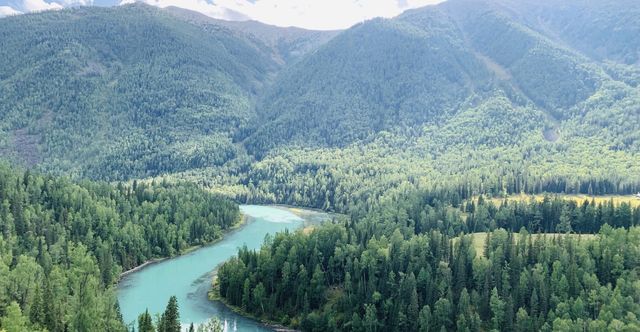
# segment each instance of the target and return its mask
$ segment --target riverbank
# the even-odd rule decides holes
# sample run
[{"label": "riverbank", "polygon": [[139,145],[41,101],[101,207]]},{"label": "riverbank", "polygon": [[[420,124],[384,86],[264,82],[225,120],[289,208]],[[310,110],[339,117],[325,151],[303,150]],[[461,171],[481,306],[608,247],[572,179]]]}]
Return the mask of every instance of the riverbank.
[{"label": "riverbank", "polygon": [[[294,332],[298,330],[292,328],[281,324],[280,322],[270,320],[259,317],[251,313],[244,311],[241,307],[235,306],[230,303],[224,298],[220,296],[218,286],[216,282],[216,276],[214,276],[211,283],[211,288],[207,294],[210,301],[215,301],[220,303],[230,310],[239,315],[253,320],[260,323],[269,328],[275,331],[282,332]],[[312,209],[280,204],[270,205],[275,208],[288,211],[301,218],[307,223],[311,219],[316,216],[321,217],[325,220],[330,219],[338,215],[338,214],[326,212],[320,209]],[[315,227],[314,225],[304,225],[301,231],[308,233],[312,231]],[[329,215],[329,219],[325,217]]]},{"label": "riverbank", "polygon": [[[262,321],[240,315],[220,301],[209,301],[208,294],[211,289],[212,278],[215,274],[214,268],[238,254],[238,248],[245,247],[249,250],[260,250],[266,236],[286,231],[297,231],[303,227],[304,222],[289,211],[284,211],[274,206],[241,205],[242,217],[241,223],[236,226],[237,230],[227,232],[223,239],[212,245],[205,246],[188,254],[168,259],[128,275],[119,282],[117,292],[118,299],[125,322],[135,322],[141,312],[147,310],[154,315],[162,313],[166,308],[166,302],[172,296],[176,296],[179,304],[181,321],[197,324],[205,322],[212,317],[216,317],[241,331],[266,332],[275,331],[291,331],[291,329],[272,322]],[[297,326],[297,322],[284,320],[285,325]],[[321,219],[313,216],[313,220]]]},{"label": "riverbank", "polygon": [[327,215],[332,217],[339,216],[343,216],[345,215],[335,212],[325,211],[321,209],[317,208],[310,207],[298,206],[283,204],[273,204],[272,206],[275,208],[282,209],[292,213],[304,219],[306,217],[317,215]]},{"label": "riverbank", "polygon": [[[188,247],[184,251],[177,255],[169,257],[152,258],[137,266],[123,272],[119,276],[119,280],[131,273],[136,272],[150,265],[154,264],[185,255],[203,247],[213,245],[223,240],[227,236],[238,230],[247,223],[250,217],[247,215],[240,212],[239,220],[232,226],[226,230],[220,238],[203,245],[196,245]],[[339,214],[324,211],[320,209],[312,208],[305,208],[289,205],[279,204],[275,204],[270,206],[290,212],[298,216],[306,221],[312,215],[323,215],[335,216]]]},{"label": "riverbank", "polygon": [[127,270],[123,272],[119,275],[119,280],[128,275],[129,274],[136,272],[148,266],[168,260],[183,256],[188,254],[203,247],[210,246],[215,244],[223,240],[223,239],[239,229],[246,224],[249,219],[249,216],[244,214],[241,211],[237,222],[232,226],[227,229],[223,232],[222,236],[208,243],[200,245],[194,245],[186,248],[179,254],[174,256],[168,257],[153,258],[131,269]]},{"label": "riverbank", "polygon": [[245,311],[241,308],[231,304],[225,299],[219,295],[219,289],[214,280],[211,288],[208,293],[208,297],[210,301],[216,301],[222,304],[227,308],[237,314],[242,316],[253,320],[259,322],[265,326],[278,332],[294,332],[299,331],[283,325],[278,322],[258,317],[251,313]]}]

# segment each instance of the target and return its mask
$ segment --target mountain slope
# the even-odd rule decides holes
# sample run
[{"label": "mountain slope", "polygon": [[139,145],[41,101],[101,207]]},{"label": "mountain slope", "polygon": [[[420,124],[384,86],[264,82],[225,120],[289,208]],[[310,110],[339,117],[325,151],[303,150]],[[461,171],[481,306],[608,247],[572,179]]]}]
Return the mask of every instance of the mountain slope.
[{"label": "mountain slope", "polygon": [[[441,4],[408,11],[395,19],[370,21],[347,30],[295,65],[282,73],[258,104],[259,124],[246,140],[249,150],[261,157],[271,149],[283,146],[345,146],[358,141],[369,140],[381,131],[402,132],[419,132],[423,126],[437,125],[436,130],[456,115],[484,103],[491,104],[497,96],[507,96],[500,104],[507,103],[512,111],[525,106],[530,112],[545,115],[536,125],[539,135],[551,140],[557,140],[562,123],[602,110],[591,103],[594,97],[605,95],[615,100],[623,94],[632,99],[637,97],[636,88],[640,72],[630,65],[615,61],[617,56],[604,59],[583,54],[578,46],[590,42],[587,48],[607,47],[595,37],[597,28],[578,37],[571,35],[571,26],[589,24],[589,16],[577,17],[563,29],[551,17],[541,16],[554,1],[545,1],[538,5],[532,2],[469,0],[452,0]],[[563,2],[567,8],[579,7],[583,11],[603,18],[605,24],[615,24],[614,19],[599,12],[616,5],[612,0],[595,7],[579,0]],[[619,23],[632,48],[640,37],[626,33],[640,27],[640,22],[631,18]],[[620,119],[631,118],[634,125],[638,125],[635,109],[618,115]],[[482,130],[490,130],[502,120],[496,116]],[[624,130],[617,139],[636,141]],[[639,3],[630,3],[632,13],[640,9]],[[598,30],[602,33],[614,29],[605,27]],[[573,20],[567,10],[565,20]],[[512,135],[521,134],[513,127]],[[619,13],[625,7],[617,6]]]},{"label": "mountain slope", "polygon": [[603,1],[574,0],[570,1],[548,0],[534,1],[529,0],[516,2],[506,1],[498,1],[508,8],[529,26],[546,34],[552,38],[565,44],[598,61],[612,61],[628,65],[640,65],[640,43],[637,37],[640,32],[640,7],[635,0]]},{"label": "mountain slope", "polygon": [[[53,172],[108,179],[120,179],[175,174],[246,201],[279,202],[342,209],[349,206],[354,194],[374,201],[394,198],[393,190],[444,182],[485,190],[489,182],[494,193],[504,190],[506,177],[513,188],[560,188],[570,192],[596,186],[599,193],[628,192],[637,188],[640,147],[640,67],[631,60],[640,36],[631,33],[640,26],[632,14],[640,8],[640,3],[630,2],[624,7],[611,0],[594,3],[587,1],[450,0],[441,4],[408,11],[393,19],[374,19],[344,31],[323,33],[293,28],[282,29],[255,22],[223,22],[172,7],[165,10],[139,5],[108,9],[86,8],[0,19],[0,65],[0,153]],[[611,32],[622,32],[626,45],[617,35],[607,41],[597,36]],[[588,52],[605,47],[611,52]]]},{"label": "mountain slope", "polygon": [[280,62],[289,62],[297,60],[327,42],[341,32],[339,30],[333,31],[316,31],[293,27],[283,28],[270,25],[255,21],[229,21],[217,19],[195,12],[177,7],[167,7],[166,10],[171,13],[192,23],[205,26],[221,26],[240,33],[255,39],[273,49],[274,55]]},{"label": "mountain slope", "polygon": [[453,1],[442,5],[442,6],[457,22],[468,38],[471,47],[481,54],[488,57],[508,72],[512,83],[537,106],[549,110],[559,117],[564,117],[567,109],[584,100],[594,93],[602,79],[596,69],[591,66],[587,59],[574,52],[552,42],[545,36],[510,18],[504,9],[496,5],[490,12],[486,9],[492,7],[477,1]]},{"label": "mountain slope", "polygon": [[[350,28],[282,73],[257,104],[258,119],[244,137],[247,147],[260,161],[184,173],[175,176],[197,181],[240,199],[255,202],[276,202],[344,211],[352,208],[353,202],[366,201],[366,207],[393,200],[411,188],[458,186],[469,193],[539,192],[544,191],[597,194],[638,192],[640,185],[640,98],[640,67],[610,58],[602,59],[586,54],[525,14],[534,11],[519,1],[451,0],[442,4],[409,11],[392,20],[375,20]],[[612,30],[634,30],[633,22],[618,22],[603,15],[603,26],[620,26]],[[634,11],[640,4],[633,2],[633,8],[615,7],[619,11]],[[584,2],[573,0],[562,3],[581,7]],[[640,40],[637,34],[627,42],[632,45]],[[608,6],[616,6],[616,1],[602,1]]]},{"label": "mountain slope", "polygon": [[401,21],[375,20],[356,26],[336,37],[324,46],[295,65],[282,75],[259,105],[264,123],[248,141],[249,149],[258,154],[276,144],[295,143],[340,146],[365,138],[372,133],[396,127],[411,126],[443,117],[464,105],[470,105],[475,93],[482,93],[491,77],[480,61],[460,44],[460,38],[454,26],[436,16],[441,25],[439,30],[424,30]]},{"label": "mountain slope", "polygon": [[0,126],[0,153],[29,165],[39,165],[50,171],[62,171],[76,175],[112,179],[147,176],[199,167],[222,164],[236,155],[236,147],[230,142],[234,132],[251,118],[254,100],[286,62],[274,56],[273,47],[240,31],[218,24],[195,24],[168,11],[140,4],[110,8],[88,7],[10,17],[0,20],[0,115],[3,120]]}]

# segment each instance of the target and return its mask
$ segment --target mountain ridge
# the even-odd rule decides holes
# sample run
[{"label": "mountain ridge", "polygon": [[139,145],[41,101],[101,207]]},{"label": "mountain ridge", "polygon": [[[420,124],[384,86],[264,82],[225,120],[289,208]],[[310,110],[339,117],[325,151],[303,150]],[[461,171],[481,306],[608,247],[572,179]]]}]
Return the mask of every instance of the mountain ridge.
[{"label": "mountain ridge", "polygon": [[319,46],[327,42],[341,32],[341,30],[330,30],[324,31],[312,30],[295,27],[279,27],[252,20],[244,21],[237,21],[217,19],[190,10],[172,6],[163,9],[172,14],[192,22],[195,24],[216,25],[226,27],[234,31],[252,36],[266,45],[272,47],[275,51],[280,53],[278,55],[283,63],[298,59]]},{"label": "mountain ridge", "polygon": [[[415,71],[444,59],[453,62],[434,66],[426,75],[432,78],[446,73],[457,65],[466,63],[473,72],[483,73],[468,80],[474,85],[485,85],[469,90],[453,88],[462,94],[456,98],[459,102],[466,98],[482,100],[492,88],[503,91],[514,106],[529,104],[547,113],[548,127],[557,127],[559,120],[566,120],[574,116],[575,108],[597,92],[605,82],[613,80],[608,73],[609,64],[600,63],[560,44],[554,43],[551,38],[529,27],[525,22],[512,19],[511,8],[505,13],[503,3],[513,5],[514,1],[491,2],[483,1],[453,0],[437,5],[410,10],[393,19],[369,21],[349,29],[305,58],[305,63],[285,70],[276,85],[292,86],[288,88],[277,87],[266,94],[267,98],[257,109],[262,112],[256,134],[249,136],[249,149],[257,153],[270,148],[254,142],[273,142],[293,140],[294,144],[301,137],[316,137],[311,142],[319,145],[342,146],[332,141],[333,137],[353,137],[357,140],[378,131],[393,129],[393,125],[371,125],[361,128],[357,121],[346,130],[330,124],[334,118],[353,113],[368,121],[372,120],[380,122],[375,116],[365,116],[366,110],[392,108],[398,113],[399,106],[377,101],[374,95],[386,93],[384,85],[397,88],[398,84],[390,80],[397,71],[398,56],[393,60],[382,60],[390,50],[355,53],[355,44],[335,45],[345,38],[360,33],[368,28],[377,39],[384,33],[378,30],[392,31],[394,26],[405,24],[405,31],[421,31],[422,36],[432,35],[442,38],[447,44],[438,45],[432,40],[414,41],[392,46],[393,40],[368,41],[395,49],[404,48],[407,52],[399,56],[411,56],[411,70]],[[359,84],[367,79],[382,83],[378,86],[366,87],[361,91],[350,91],[344,101],[338,95],[351,87],[341,87],[336,91],[314,87],[319,81],[324,86],[340,86],[343,82]],[[304,127],[298,131],[288,132],[280,138],[266,135],[260,132],[283,132],[282,128],[271,128],[274,122],[303,123],[302,119],[314,121],[311,129]],[[413,95],[420,95],[419,87],[433,87],[442,91],[448,89],[435,82],[405,74],[406,85],[413,88]],[[366,101],[362,106],[354,105],[345,113],[334,114],[332,106],[349,104],[347,99],[359,98],[361,92]],[[363,67],[356,69],[359,63],[368,61],[369,70],[385,69],[389,75],[375,78],[362,75]],[[342,65],[348,70],[354,70],[352,80],[341,78],[330,80],[345,71],[329,74],[325,69]],[[435,48],[424,54],[418,54],[407,48],[408,44]],[[413,105],[411,115],[413,119],[419,118],[416,112],[427,109],[428,105]],[[426,55],[437,52],[435,47],[445,48],[440,57],[430,58]],[[453,114],[467,107],[464,103],[445,112]],[[323,52],[332,52],[332,63],[321,59]],[[430,105],[443,104],[432,97],[427,99]],[[413,124],[418,126],[429,122],[427,117]],[[389,29],[379,28],[386,21]],[[310,71],[315,65],[323,70]],[[456,53],[456,49],[463,50],[464,55]],[[400,94],[395,100],[404,100]],[[347,138],[345,144],[355,140]],[[443,107],[438,113],[442,113],[447,107]],[[460,77],[455,81],[463,82]],[[322,127],[327,127],[331,134]],[[374,114],[385,114],[378,111]]]},{"label": "mountain ridge", "polygon": [[[249,186],[262,162],[270,165],[282,155],[296,155],[292,177],[300,177],[309,164],[314,170],[320,153],[343,155],[340,151],[385,150],[388,162],[428,155],[447,166],[454,158],[452,149],[481,158],[473,149],[508,150],[508,159],[519,164],[521,156],[533,156],[557,165],[582,158],[597,161],[603,150],[617,152],[634,159],[640,150],[640,139],[634,130],[640,118],[635,104],[639,97],[640,68],[623,60],[632,56],[639,38],[633,34],[624,49],[617,38],[610,41],[593,38],[593,48],[612,43],[612,51],[602,56],[585,53],[576,46],[623,23],[624,37],[637,28],[632,14],[640,7],[631,1],[628,9],[615,7],[611,1],[597,5],[577,0],[562,3],[568,8],[578,7],[593,14],[572,18],[569,8],[550,18],[547,8],[557,3],[551,0],[540,3],[511,1],[453,0],[436,5],[410,10],[392,19],[373,19],[339,32],[317,32],[294,28],[278,28],[255,22],[224,22],[177,8],[160,9],[140,4],[107,9],[83,8],[0,19],[0,31],[5,37],[4,62],[0,68],[0,87],[3,93],[0,113],[6,120],[0,131],[0,155],[15,155],[44,170],[73,176],[117,180],[173,174],[214,172],[216,181],[238,181],[234,185]],[[590,24],[602,16],[602,27],[577,35],[572,27]],[[51,77],[53,95],[39,96],[45,87],[33,77]],[[598,169],[580,171],[581,177],[599,173],[607,167],[592,165]],[[88,28],[99,37],[90,38],[81,28]],[[332,166],[342,168],[346,162],[337,158]],[[467,172],[472,165],[463,165],[457,172]],[[598,14],[613,5],[608,15]],[[134,25],[134,17],[145,21]],[[55,28],[58,37],[49,34]]]},{"label": "mountain ridge", "polygon": [[150,176],[190,168],[224,163],[238,153],[232,142],[233,132],[251,117],[253,101],[286,63],[276,57],[274,48],[247,34],[224,26],[209,24],[205,27],[191,23],[166,10],[142,4],[134,4],[110,8],[82,7],[3,18],[0,22],[0,33],[4,43],[0,68],[1,114],[5,120],[0,137],[0,153],[31,166],[38,165],[48,170],[98,178],[113,179]]}]

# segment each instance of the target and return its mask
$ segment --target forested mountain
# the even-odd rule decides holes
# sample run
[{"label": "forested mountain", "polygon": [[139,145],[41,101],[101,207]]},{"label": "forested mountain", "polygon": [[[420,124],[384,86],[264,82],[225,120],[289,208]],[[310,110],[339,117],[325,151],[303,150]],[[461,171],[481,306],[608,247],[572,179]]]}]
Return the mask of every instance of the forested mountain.
[{"label": "forested mountain", "polygon": [[[231,138],[237,128],[242,127],[251,116],[254,100],[269,83],[275,74],[296,52],[301,53],[317,45],[309,40],[307,48],[294,47],[286,53],[246,32],[213,22],[193,24],[192,20],[168,11],[140,4],[111,8],[80,8],[10,17],[0,20],[0,114],[3,120],[0,130],[0,152],[30,166],[39,165],[49,171],[64,171],[75,175],[109,179],[151,176],[162,173],[222,164],[236,156]],[[306,35],[303,30],[291,43],[302,40]],[[323,33],[309,32],[317,39]]]},{"label": "forested mountain", "polygon": [[[638,331],[640,207],[627,203],[566,200],[543,193],[632,194],[640,191],[640,2],[631,0],[452,0],[412,10],[391,19],[372,19],[346,30],[322,32],[270,26],[257,22],[224,22],[179,8],[159,8],[138,4],[107,8],[83,7],[0,18],[0,156],[38,173],[0,164],[0,326],[6,331],[125,331],[112,288],[120,273],[154,258],[175,256],[190,247],[214,241],[239,220],[238,202],[292,204],[345,213],[337,221],[302,232],[286,232],[267,239],[261,251],[242,250],[221,268],[214,293],[246,313],[309,331],[575,331]],[[174,297],[156,323],[160,331],[180,331],[177,304]],[[140,316],[140,330],[154,331],[152,319],[147,311]],[[528,202],[512,202],[506,197],[522,193],[541,194]]]},{"label": "forested mountain", "polygon": [[0,136],[0,154],[47,171],[110,180],[164,175],[196,181],[240,200],[293,203],[341,210],[359,196],[376,201],[391,189],[431,185],[438,181],[473,183],[475,191],[503,191],[502,178],[525,179],[530,183],[567,182],[567,191],[582,191],[583,183],[610,182],[615,189],[602,192],[629,192],[638,186],[640,139],[638,40],[638,2],[584,1],[453,0],[409,11],[393,19],[373,19],[341,32],[321,32],[269,26],[256,22],[225,22],[178,8],[159,9],[139,4],[114,8],[81,8],[4,18],[0,22],[3,45],[0,60],[0,110],[3,120]]},{"label": "forested mountain", "polygon": [[508,8],[512,17],[519,17],[528,27],[541,33],[554,40],[565,44],[598,61],[610,61],[630,65],[638,65],[640,60],[640,45],[636,37],[640,26],[639,18],[640,10],[636,2],[632,0],[608,1],[589,1],[585,0],[571,1],[543,0],[539,1],[524,0],[513,3],[509,1],[494,1],[504,7]]},{"label": "forested mountain", "polygon": [[[593,5],[589,2],[571,1],[558,13],[553,4],[509,1],[452,0],[439,5],[409,11],[392,20],[373,20],[349,29],[287,71],[267,94],[258,110],[262,112],[262,124],[250,138],[248,146],[258,155],[271,146],[295,143],[336,146],[343,146],[383,130],[400,130],[432,123],[447,123],[457,114],[494,99],[497,94],[505,94],[508,108],[528,107],[528,113],[545,115],[545,121],[536,121],[540,131],[577,116],[586,117],[592,112],[602,112],[587,103],[599,95],[620,99],[614,95],[636,93],[638,71],[632,56],[637,54],[637,34],[633,33],[640,25],[633,13],[638,10],[639,4],[629,2],[627,7],[616,3]],[[595,55],[591,58],[582,54],[582,47],[594,50],[612,49],[611,54]],[[600,36],[608,33],[608,28],[615,37],[605,42]],[[577,17],[574,6],[591,14]],[[613,30],[610,25],[624,25],[621,31]],[[631,118],[638,113],[630,111],[624,115]],[[625,40],[624,45],[614,45],[618,39]],[[617,70],[624,71],[622,75],[609,75]],[[587,29],[581,29],[584,25],[602,27]],[[497,117],[492,121],[498,123],[501,119]]]},{"label": "forested mountain", "polygon": [[175,15],[195,24],[204,25],[222,26],[256,39],[273,49],[274,54],[279,61],[289,62],[293,61],[303,56],[319,47],[337,35],[341,31],[316,31],[293,27],[284,28],[269,25],[256,21],[231,21],[215,19],[205,15],[195,12],[176,7],[168,7],[166,10]]},{"label": "forested mountain", "polygon": [[459,45],[460,37],[452,24],[436,16],[433,24],[442,24],[437,32],[424,31],[400,21],[374,20],[352,28],[336,37],[316,52],[298,63],[290,70],[283,74],[258,109],[266,119],[249,140],[247,146],[256,154],[263,153],[272,147],[293,142],[341,146],[366,138],[373,133],[381,130],[421,124],[429,120],[446,117],[454,110],[470,105],[469,99],[473,93],[473,84],[485,89],[488,72],[474,56]]},{"label": "forested mountain", "polygon": [[[305,58],[284,70],[258,103],[258,119],[244,141],[247,149],[262,160],[238,169],[242,189],[233,182],[225,184],[233,195],[266,201],[280,201],[341,209],[351,201],[364,198],[374,204],[408,188],[457,183],[472,186],[475,192],[504,192],[513,183],[525,178],[529,185],[518,190],[536,190],[546,183],[567,183],[561,191],[588,193],[588,182],[610,182],[614,192],[628,193],[639,188],[640,154],[640,91],[638,87],[640,68],[635,60],[623,60],[636,54],[640,34],[631,33],[639,27],[636,13],[640,7],[639,2],[598,1],[513,1],[451,0],[438,5],[408,11],[394,19],[369,21],[345,31]],[[608,53],[588,53],[582,49],[609,49]],[[219,168],[201,174],[219,174]],[[187,177],[198,178],[190,171]]]}]

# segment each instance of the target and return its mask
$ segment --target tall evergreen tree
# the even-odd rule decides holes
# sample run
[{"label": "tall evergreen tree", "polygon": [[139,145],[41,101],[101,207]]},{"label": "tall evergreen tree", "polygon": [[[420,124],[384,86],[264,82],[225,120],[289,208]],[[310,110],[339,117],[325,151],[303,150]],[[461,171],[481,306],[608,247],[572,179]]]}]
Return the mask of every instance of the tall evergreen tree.
[{"label": "tall evergreen tree", "polygon": [[19,306],[16,302],[12,302],[6,309],[6,315],[0,319],[0,323],[3,331],[10,332],[23,332],[31,330],[28,322],[28,318],[24,316]]},{"label": "tall evergreen tree", "polygon": [[138,331],[141,332],[155,332],[155,328],[153,324],[152,318],[147,309],[145,312],[141,314],[138,318]]},{"label": "tall evergreen tree", "polygon": [[180,332],[181,328],[179,316],[179,311],[178,304],[176,296],[171,296],[164,312],[161,317],[160,322],[158,329],[158,332]]},{"label": "tall evergreen tree", "polygon": [[491,324],[492,330],[499,331],[503,330],[503,324],[505,320],[505,303],[500,297],[498,293],[497,288],[494,287],[491,292],[490,304],[491,312]]}]

